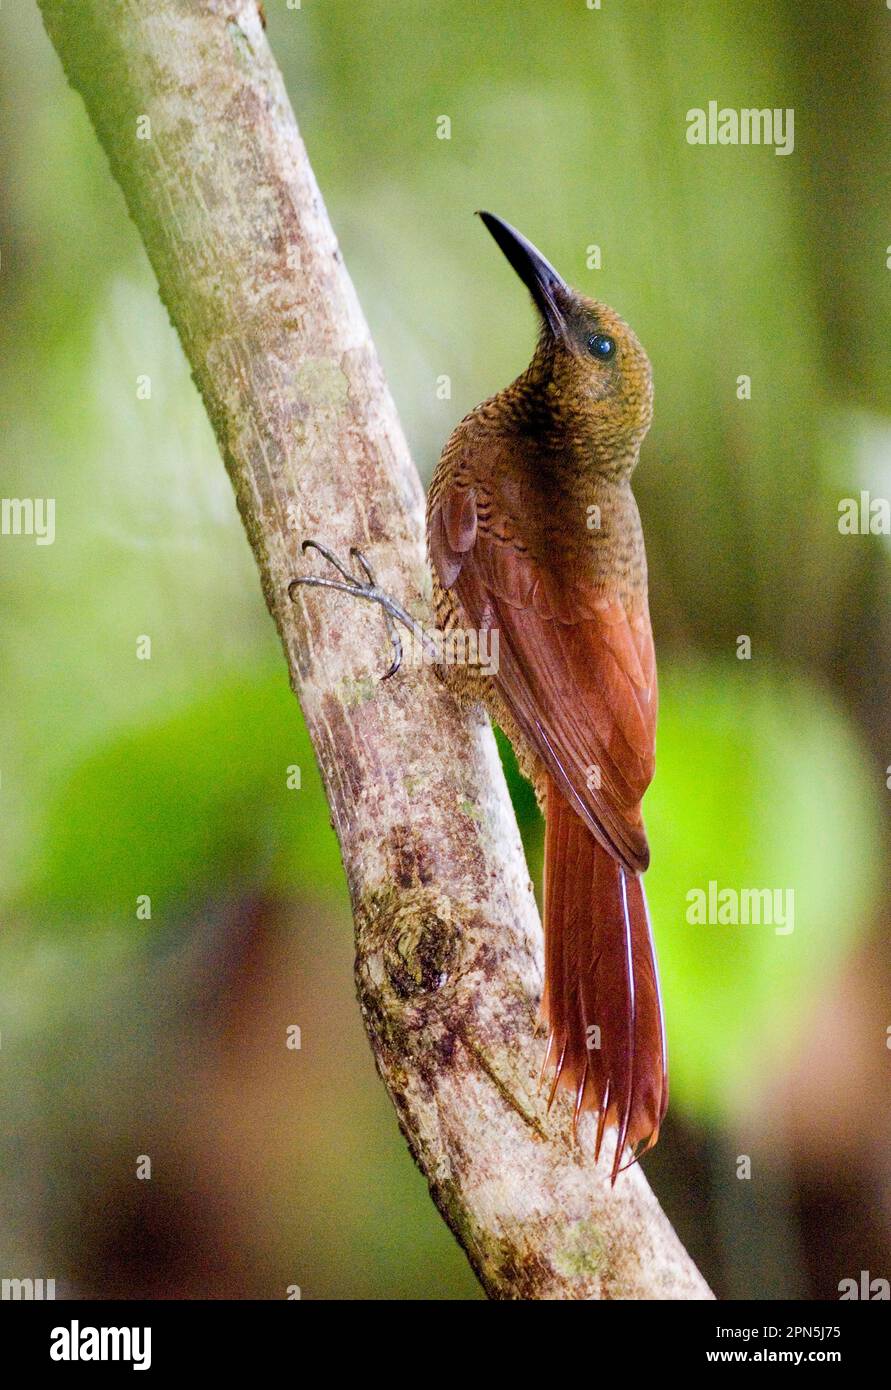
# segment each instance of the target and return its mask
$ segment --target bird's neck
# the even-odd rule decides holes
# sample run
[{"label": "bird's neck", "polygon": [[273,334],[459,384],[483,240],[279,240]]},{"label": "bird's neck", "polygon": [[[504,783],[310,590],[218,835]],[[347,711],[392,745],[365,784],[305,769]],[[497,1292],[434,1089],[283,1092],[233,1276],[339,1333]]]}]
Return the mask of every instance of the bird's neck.
[{"label": "bird's neck", "polygon": [[583,490],[576,506],[585,508],[587,528],[591,538],[585,554],[597,580],[614,586],[626,602],[647,598],[647,567],[642,525],[637,505],[628,478],[617,480],[598,477]]},{"label": "bird's neck", "polygon": [[554,459],[554,466],[569,478],[579,474],[588,482],[594,477],[619,484],[626,483],[638,461],[640,441],[633,437],[625,438],[610,415],[608,403],[591,402],[583,408],[563,398],[553,381],[547,356],[541,350],[536,352],[528,368],[496,398],[504,421],[535,441],[539,448]]},{"label": "bird's neck", "polygon": [[582,463],[563,447],[536,450],[531,458],[527,450],[517,449],[515,457],[522,462],[522,483],[536,520],[534,531],[541,557],[561,557],[561,562],[596,586],[620,595],[628,604],[647,600],[647,564],[641,519],[628,473],[605,473],[591,467],[589,461]]}]

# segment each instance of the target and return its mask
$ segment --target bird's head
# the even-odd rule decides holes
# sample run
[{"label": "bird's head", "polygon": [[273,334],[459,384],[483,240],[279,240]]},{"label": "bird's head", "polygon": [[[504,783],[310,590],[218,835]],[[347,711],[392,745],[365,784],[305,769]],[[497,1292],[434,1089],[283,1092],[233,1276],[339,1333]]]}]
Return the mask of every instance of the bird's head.
[{"label": "bird's head", "polygon": [[541,395],[558,433],[571,445],[590,456],[600,470],[619,473],[630,472],[652,418],[653,385],[650,361],[633,331],[612,309],[573,290],[533,245],[515,229],[491,213],[480,212],[481,219],[531,294],[543,321],[538,346],[527,376]]}]

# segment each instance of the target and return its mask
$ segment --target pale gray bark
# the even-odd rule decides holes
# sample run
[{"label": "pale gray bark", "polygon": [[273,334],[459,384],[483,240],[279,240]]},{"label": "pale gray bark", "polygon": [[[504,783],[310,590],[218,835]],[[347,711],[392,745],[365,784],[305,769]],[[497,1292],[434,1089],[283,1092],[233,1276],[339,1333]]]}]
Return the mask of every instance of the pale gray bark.
[{"label": "pale gray bark", "polygon": [[345,596],[307,589],[289,603],[286,585],[297,572],[327,572],[320,559],[301,560],[299,539],[317,536],[344,556],[352,543],[364,547],[383,586],[416,609],[428,587],[423,550],[422,491],[352,285],[346,272],[254,0],[39,0],[46,25],[72,83],[82,96],[145,245],[216,432],[324,777],[356,916],[358,991],[372,1047],[412,1153],[430,1182],[432,1194],[490,1295],[502,1298],[699,1298],[711,1296],[637,1167],[609,1186],[610,1154],[595,1168],[588,1120],[573,1146],[568,1103],[560,1098],[549,1116],[536,1084],[544,1041],[533,1033],[541,981],[541,932],[521,845],[489,726],[460,714],[430,668],[407,670],[383,686],[377,678],[388,655],[380,612]]}]

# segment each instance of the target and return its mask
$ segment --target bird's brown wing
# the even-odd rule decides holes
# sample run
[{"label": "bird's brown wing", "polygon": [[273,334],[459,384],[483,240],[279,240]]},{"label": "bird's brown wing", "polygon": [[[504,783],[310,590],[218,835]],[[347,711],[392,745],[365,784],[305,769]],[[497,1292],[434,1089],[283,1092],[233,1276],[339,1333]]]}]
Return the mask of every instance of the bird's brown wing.
[{"label": "bird's brown wing", "polygon": [[649,854],[639,803],[653,775],[657,694],[652,636],[645,602],[636,611],[566,568],[541,565],[518,540],[495,532],[487,523],[488,505],[473,487],[454,486],[440,491],[431,507],[428,527],[431,559],[443,588],[452,591],[472,629],[498,631],[498,670],[494,678],[503,701],[530,747],[539,755],[566,800],[605,848],[634,874],[646,870]]},{"label": "bird's brown wing", "polygon": [[[547,769],[544,912],[545,982],[542,1005],[549,1032],[547,1055],[554,1084],[574,1091],[576,1117],[584,1109],[598,1109],[597,1153],[605,1127],[615,1126],[618,1134],[611,1176],[615,1182],[626,1144],[655,1143],[668,1099],[667,1070],[657,971],[642,883],[637,875],[647,867],[648,851],[639,805],[653,772],[657,692],[652,638],[645,604],[635,610],[585,579],[570,563],[539,563],[514,530],[504,501],[469,483],[434,488],[428,526],[431,558],[441,585],[456,599],[465,619],[474,629],[499,631],[497,689],[520,732]],[[498,513],[497,531],[488,519]]]}]

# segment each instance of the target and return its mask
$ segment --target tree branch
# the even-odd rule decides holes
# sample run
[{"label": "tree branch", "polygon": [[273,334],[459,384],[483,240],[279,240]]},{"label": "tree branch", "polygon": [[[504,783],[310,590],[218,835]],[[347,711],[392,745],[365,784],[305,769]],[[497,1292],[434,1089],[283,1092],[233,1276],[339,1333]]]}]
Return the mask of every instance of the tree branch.
[{"label": "tree branch", "polygon": [[376,678],[387,649],[380,613],[341,594],[301,588],[293,604],[286,593],[293,575],[325,567],[300,555],[299,540],[316,536],[344,556],[355,543],[369,555],[380,585],[415,608],[428,587],[423,547],[422,491],[368,332],[328,219],[254,0],[39,0],[46,24],[72,85],[82,95],[144,243],[219,441],[321,768],[346,869],[355,917],[358,991],[374,1054],[406,1138],[439,1206],[490,1296],[502,1298],[702,1298],[710,1294],[636,1167],[609,1189],[609,1159],[593,1166],[590,1119],[580,1125],[581,1148],[572,1145],[569,1102],[559,1098],[549,1116],[536,1087],[544,1040],[534,1034],[541,984],[541,935],[529,878],[491,731],[483,720],[463,717],[429,667],[406,670],[384,686]]}]

